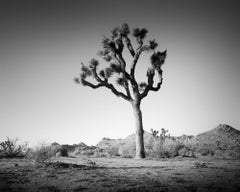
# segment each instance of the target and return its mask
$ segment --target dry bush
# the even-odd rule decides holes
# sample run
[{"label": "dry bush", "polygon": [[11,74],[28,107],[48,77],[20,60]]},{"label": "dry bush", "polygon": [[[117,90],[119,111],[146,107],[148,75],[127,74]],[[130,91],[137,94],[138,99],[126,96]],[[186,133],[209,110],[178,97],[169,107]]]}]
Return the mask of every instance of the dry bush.
[{"label": "dry bush", "polygon": [[43,163],[51,160],[51,158],[55,156],[57,151],[57,147],[44,143],[42,143],[34,149],[30,150],[28,154],[28,158],[33,160],[37,162],[38,163]]},{"label": "dry bush", "polygon": [[26,142],[23,144],[18,144],[18,140],[19,141],[17,138],[13,139],[11,139],[8,137],[7,136],[7,140],[0,143],[0,157],[5,158],[10,158],[21,157],[25,157],[26,154],[28,150],[28,144]]},{"label": "dry bush", "polygon": [[208,167],[208,163],[206,162],[204,162],[198,161],[194,163],[195,167],[198,168],[207,168]]},{"label": "dry bush", "polygon": [[180,142],[178,142],[173,140],[169,138],[164,139],[166,140],[156,139],[155,140],[153,144],[153,149],[151,154],[150,155],[150,156],[158,158],[172,158],[178,156],[179,154],[180,149],[181,149],[185,146]]},{"label": "dry bush", "polygon": [[202,156],[213,156],[215,154],[216,150],[216,146],[209,144],[199,143],[197,144],[196,144],[194,149],[196,153],[201,155]]},{"label": "dry bush", "polygon": [[95,151],[93,150],[85,150],[81,152],[81,155],[89,157],[94,156]]},{"label": "dry bush", "polygon": [[81,156],[85,156],[90,157],[94,156],[96,152],[98,149],[97,147],[93,146],[83,146],[75,145],[73,148],[68,151],[68,155],[71,156],[76,157]]},{"label": "dry bush", "polygon": [[161,132],[151,129],[151,137],[146,144],[145,147],[148,156],[156,158],[172,158],[177,156],[188,157],[195,157],[193,144],[192,140],[181,138],[171,137],[167,130],[163,128],[162,127]]},{"label": "dry bush", "polygon": [[65,148],[60,146],[60,148],[59,146],[56,150],[56,156],[59,157],[68,157],[68,150]]},{"label": "dry bush", "polygon": [[126,158],[134,158],[136,154],[136,146],[134,145],[123,145],[119,147],[119,153],[121,157]]},{"label": "dry bush", "polygon": [[102,149],[99,149],[95,150],[93,157],[109,157],[109,154]]},{"label": "dry bush", "polygon": [[108,157],[120,156],[119,151],[119,147],[117,146],[112,146],[108,148],[107,147],[106,152]]},{"label": "dry bush", "polygon": [[75,149],[68,154],[71,156],[76,157],[81,156],[85,156],[89,157],[94,156],[95,151],[90,149],[88,149],[82,150],[81,148],[77,148]]}]

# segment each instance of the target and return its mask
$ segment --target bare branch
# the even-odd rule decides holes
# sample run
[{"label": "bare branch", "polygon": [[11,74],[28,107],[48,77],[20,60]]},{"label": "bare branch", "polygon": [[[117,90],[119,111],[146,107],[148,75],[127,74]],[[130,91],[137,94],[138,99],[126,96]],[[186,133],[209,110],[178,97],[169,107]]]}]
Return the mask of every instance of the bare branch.
[{"label": "bare branch", "polygon": [[128,84],[124,87],[126,91],[128,97],[132,100],[132,98],[129,88],[129,84]]},{"label": "bare branch", "polygon": [[[123,67],[124,64],[126,66],[126,63],[123,57],[122,58],[122,54],[120,54],[120,59],[119,57],[119,53],[117,58],[117,53],[116,55],[115,53],[114,58],[119,64],[120,65],[118,65],[114,63],[111,64],[111,68],[115,69],[113,70],[119,73],[123,73],[123,74],[132,84],[132,80],[133,80],[129,73],[126,71],[125,67]],[[123,64],[123,65],[121,65],[122,62]]]},{"label": "bare branch", "polygon": [[126,36],[125,38],[125,42],[129,51],[133,58],[135,56],[135,52],[131,43],[130,39]]},{"label": "bare branch", "polygon": [[135,75],[135,71],[136,65],[140,56],[142,53],[143,52],[150,49],[150,46],[149,45],[145,45],[139,48],[138,49],[138,50],[134,57],[131,68],[130,71],[131,69],[130,73],[133,78]]},{"label": "bare branch", "polygon": [[126,100],[129,101],[133,100],[132,99],[132,98],[117,90],[113,85],[106,82],[103,83],[104,85],[105,86],[111,90],[116,96],[121,97]]},{"label": "bare branch", "polygon": [[[90,68],[90,69],[82,64],[85,68],[84,67],[84,71],[86,67],[87,72],[90,73],[91,71],[91,75],[88,76],[92,76],[98,83],[99,84],[94,84],[86,80],[87,76],[85,75],[80,76],[81,82],[84,86],[88,86],[94,89],[105,86],[106,87],[112,91],[116,96],[121,97],[126,100],[129,101],[133,100],[132,99],[129,93],[131,92],[125,88],[127,95],[117,90],[113,85],[108,83],[108,77],[112,76],[111,75],[110,68],[106,68],[105,71],[101,72],[100,73],[104,80],[102,80],[99,76],[97,72],[97,68],[95,67],[98,65],[93,65],[93,63],[98,63],[97,60],[91,60],[90,65],[92,65]],[[76,82],[77,82],[76,78],[75,81]]]},{"label": "bare branch", "polygon": [[148,72],[147,77],[148,75],[148,83],[145,89],[141,95],[140,93],[140,98],[142,99],[147,96],[150,90],[152,91],[156,91],[155,92],[159,90],[161,87],[163,81],[162,74],[162,70],[160,70],[158,71],[159,81],[156,86],[155,88],[153,85],[154,81],[153,80],[155,74],[154,69],[150,69]]},{"label": "bare branch", "polygon": [[92,87],[90,88],[96,89],[103,86],[104,85],[100,83],[96,84],[96,85],[90,82],[85,79],[81,79],[81,81],[82,85]]}]

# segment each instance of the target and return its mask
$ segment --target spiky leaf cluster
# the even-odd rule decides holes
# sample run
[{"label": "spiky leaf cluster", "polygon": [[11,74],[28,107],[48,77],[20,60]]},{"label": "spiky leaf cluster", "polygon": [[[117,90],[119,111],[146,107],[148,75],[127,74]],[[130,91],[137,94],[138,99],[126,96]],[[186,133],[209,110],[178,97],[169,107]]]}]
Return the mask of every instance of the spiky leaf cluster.
[{"label": "spiky leaf cluster", "polygon": [[98,55],[104,59],[105,61],[110,62],[112,60],[112,56],[109,50],[108,49],[104,49],[104,50],[98,52]]},{"label": "spiky leaf cluster", "polygon": [[151,57],[151,63],[153,68],[159,71],[161,68],[161,67],[163,64],[166,58],[166,49],[164,52],[160,52],[154,53],[153,54]]},{"label": "spiky leaf cluster", "polygon": [[117,27],[116,27],[111,31],[112,35],[112,39],[115,39],[121,37],[121,36],[126,37],[130,32],[130,30],[128,24],[124,23],[123,24]]},{"label": "spiky leaf cluster", "polygon": [[123,23],[120,27],[119,29],[121,30],[119,30],[121,35],[126,36],[130,33],[130,31],[129,27],[127,23]]},{"label": "spiky leaf cluster", "polygon": [[158,44],[155,40],[155,39],[151,40],[149,42],[150,49],[153,50],[158,46]]},{"label": "spiky leaf cluster", "polygon": [[123,77],[119,77],[118,79],[117,77],[116,83],[121,86],[127,86],[128,81],[127,80],[127,79]]},{"label": "spiky leaf cluster", "polygon": [[117,38],[119,35],[119,27],[116,27],[111,31],[112,35],[112,39]]},{"label": "spiky leaf cluster", "polygon": [[110,64],[110,68],[111,68],[113,72],[118,73],[122,72],[121,71],[121,67],[119,65],[112,63]]},{"label": "spiky leaf cluster", "polygon": [[74,81],[76,84],[80,84],[80,80],[77,76],[76,78],[75,76]]},{"label": "spiky leaf cluster", "polygon": [[90,60],[89,64],[89,68],[92,69],[96,69],[99,64],[99,61],[93,58],[93,59]]},{"label": "spiky leaf cluster", "polygon": [[99,73],[100,76],[106,80],[110,78],[113,74],[113,70],[110,68],[105,68],[105,70],[101,70]]},{"label": "spiky leaf cluster", "polygon": [[137,86],[139,86],[139,90],[142,91],[147,87],[147,83],[143,82],[142,82]]},{"label": "spiky leaf cluster", "polygon": [[103,48],[114,51],[115,49],[116,51],[116,46],[114,41],[109,38],[105,37],[104,37],[102,41]]},{"label": "spiky leaf cluster", "polygon": [[154,68],[150,67],[149,69],[148,67],[147,74],[148,79],[149,77],[153,77],[155,75],[155,71]]},{"label": "spiky leaf cluster", "polygon": [[141,28],[135,28],[133,31],[133,36],[142,40],[145,38],[148,32],[149,31],[145,28],[139,29]]},{"label": "spiky leaf cluster", "polygon": [[80,75],[81,79],[85,79],[87,77],[92,75],[92,71],[88,68],[90,67],[85,66],[82,62],[81,70],[81,74]]}]

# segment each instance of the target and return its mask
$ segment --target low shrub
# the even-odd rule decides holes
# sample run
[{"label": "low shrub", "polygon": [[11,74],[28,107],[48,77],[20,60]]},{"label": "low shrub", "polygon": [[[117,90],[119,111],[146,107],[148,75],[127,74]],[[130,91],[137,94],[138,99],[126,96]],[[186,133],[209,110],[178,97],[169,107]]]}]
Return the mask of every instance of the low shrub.
[{"label": "low shrub", "polygon": [[214,155],[216,150],[216,146],[214,146],[210,144],[202,144],[200,143],[196,145],[195,148],[196,153],[197,153],[203,156],[212,156]]},{"label": "low shrub", "polygon": [[50,161],[52,157],[54,157],[56,155],[57,149],[56,147],[43,143],[41,144],[34,149],[30,150],[28,154],[28,158],[33,160],[37,162],[38,163],[43,163],[47,161]]},{"label": "low shrub", "polygon": [[90,157],[94,155],[95,151],[93,150],[83,150],[85,151],[81,151],[80,155]]},{"label": "low shrub", "polygon": [[134,158],[136,153],[136,146],[134,145],[123,145],[119,147],[119,153],[121,157],[126,158]]},{"label": "low shrub", "polygon": [[119,147],[117,146],[114,146],[110,147],[106,149],[106,153],[109,154],[106,156],[112,157],[116,156],[120,156],[119,153]]},{"label": "low shrub", "polygon": [[95,150],[94,155],[93,153],[93,157],[109,157],[109,154],[106,152],[102,150]]},{"label": "low shrub", "polygon": [[59,157],[68,157],[68,150],[66,148],[62,147],[60,147],[60,148],[56,150],[56,156]]},{"label": "low shrub", "polygon": [[185,145],[181,148],[180,149],[178,152],[178,155],[182,157],[190,157],[195,158],[195,156],[196,158],[195,153],[192,146]]},{"label": "low shrub", "polygon": [[159,139],[155,139],[155,140],[153,144],[153,149],[151,154],[150,155],[150,156],[158,158],[172,158],[178,156],[179,154],[180,149],[181,149],[185,146],[182,143],[175,141],[169,138],[167,138],[163,140]]},{"label": "low shrub", "polygon": [[21,157],[25,157],[28,150],[28,144],[26,142],[23,144],[18,144],[18,140],[19,141],[17,138],[13,139],[11,139],[8,137],[7,136],[7,140],[0,143],[0,157],[5,158],[10,158]]}]

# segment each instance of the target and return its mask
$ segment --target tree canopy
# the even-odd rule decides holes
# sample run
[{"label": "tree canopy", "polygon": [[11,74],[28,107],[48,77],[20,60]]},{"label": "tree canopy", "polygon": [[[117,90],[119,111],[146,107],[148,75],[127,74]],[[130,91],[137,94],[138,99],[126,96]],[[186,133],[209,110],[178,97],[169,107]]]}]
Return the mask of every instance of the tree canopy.
[{"label": "tree canopy", "polygon": [[[104,36],[102,43],[102,50],[99,51],[98,55],[104,59],[108,63],[108,67],[102,69],[98,69],[100,64],[98,60],[94,58],[90,60],[88,64],[81,63],[81,71],[80,76],[75,78],[75,82],[96,89],[101,87],[105,87],[112,91],[115,95],[124,99],[131,102],[138,100],[139,102],[148,95],[149,91],[158,91],[161,87],[163,79],[162,74],[162,66],[166,58],[166,50],[162,52],[158,51],[156,52],[155,50],[158,45],[155,39],[151,40],[146,43],[144,42],[148,31],[146,28],[134,28],[131,33],[128,24],[125,23],[121,25],[116,27],[111,31],[111,35],[108,37]],[[144,52],[152,52],[150,59],[151,64],[146,72],[147,81],[138,83],[135,77],[135,72],[136,66],[140,56]],[[124,58],[123,53],[124,47],[126,47],[132,57],[132,61],[130,65],[130,71],[126,70],[127,63]],[[116,83],[124,88],[125,91],[121,91],[116,88],[115,84],[110,82],[110,78],[114,78],[112,77],[116,78]],[[130,38],[130,34],[136,40],[137,44],[137,48],[134,48]],[[158,75],[158,81],[154,86],[154,79],[155,75]]]}]

